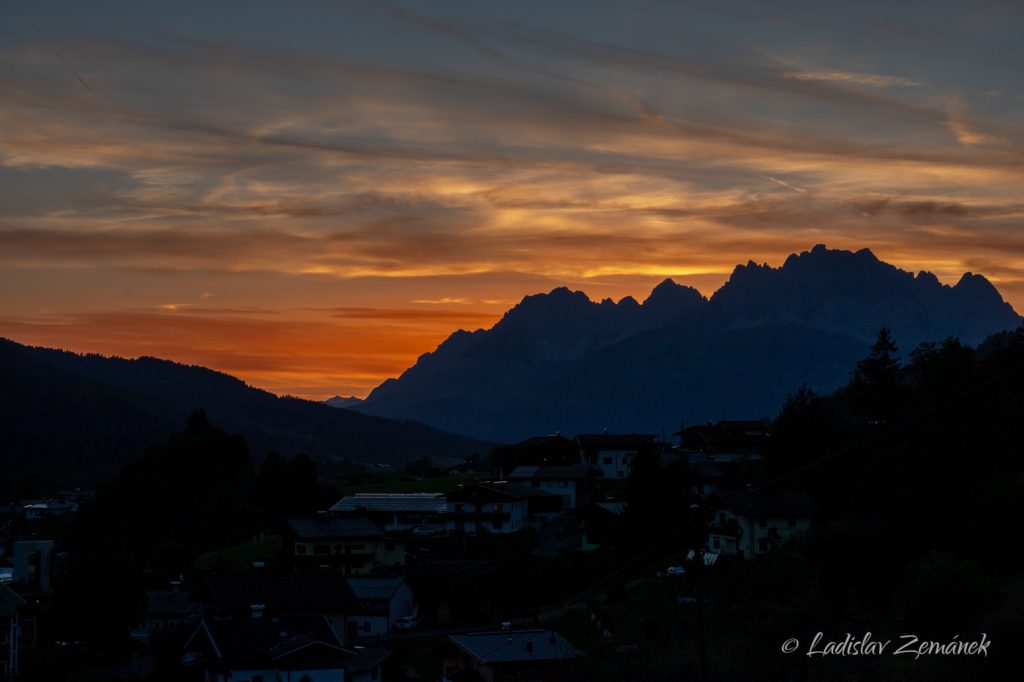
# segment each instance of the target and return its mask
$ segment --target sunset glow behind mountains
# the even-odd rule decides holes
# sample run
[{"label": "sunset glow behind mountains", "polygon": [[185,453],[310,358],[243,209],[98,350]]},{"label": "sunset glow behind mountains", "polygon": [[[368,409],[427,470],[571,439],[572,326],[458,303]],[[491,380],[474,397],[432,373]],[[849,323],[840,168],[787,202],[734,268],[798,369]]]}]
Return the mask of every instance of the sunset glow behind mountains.
[{"label": "sunset glow behind mountains", "polygon": [[47,2],[3,3],[0,12],[0,334],[24,343],[127,356],[152,355],[227,371],[268,390],[313,398],[366,393],[386,378],[397,375],[456,329],[489,327],[525,295],[565,285],[599,299],[643,296],[667,276],[710,295],[747,259],[779,266],[788,255],[824,241],[832,248],[872,250],[880,259],[910,271],[929,270],[950,285],[965,271],[982,272],[1018,310],[1024,309],[1024,74],[1020,3],[932,3],[922,18],[919,3],[849,3],[846,8],[791,2],[781,18],[775,3],[573,3],[432,3],[428,18],[421,3],[98,3]]}]

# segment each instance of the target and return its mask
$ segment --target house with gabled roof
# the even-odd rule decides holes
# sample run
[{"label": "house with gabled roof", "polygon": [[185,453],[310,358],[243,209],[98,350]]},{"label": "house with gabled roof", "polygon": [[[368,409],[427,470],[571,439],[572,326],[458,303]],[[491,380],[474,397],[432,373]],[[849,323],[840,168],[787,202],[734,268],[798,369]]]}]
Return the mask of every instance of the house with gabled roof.
[{"label": "house with gabled roof", "polygon": [[502,482],[488,484],[480,483],[460,488],[446,495],[447,511],[447,529],[452,532],[463,532],[469,534],[491,533],[496,534],[506,534],[519,532],[527,528],[528,510],[528,498],[526,494]]},{"label": "house with gabled roof", "polygon": [[588,464],[565,466],[518,466],[509,473],[508,480],[513,483],[519,483],[560,497],[562,501],[562,511],[570,511],[578,507],[588,482],[601,475],[600,470]]},{"label": "house with gabled roof", "polygon": [[221,619],[226,618],[271,617],[301,615],[323,616],[339,641],[346,644],[349,640],[347,625],[351,615],[358,610],[359,602],[344,576],[334,573],[297,574],[258,571],[246,574],[206,575],[195,591],[195,597],[206,605],[207,615]]},{"label": "house with gabled roof", "polygon": [[418,527],[425,527],[438,531],[444,531],[446,524],[445,514],[447,506],[444,493],[361,493],[345,496],[331,507],[329,511],[330,515],[343,517],[360,516],[367,517],[387,533],[406,532]]},{"label": "house with gabled roof", "polygon": [[285,541],[296,570],[303,572],[334,569],[348,575],[368,574],[375,571],[403,566],[405,562],[405,542],[385,532],[366,517],[342,517],[321,515],[314,517],[294,517],[287,520]]},{"label": "house with gabled roof", "polygon": [[386,649],[345,648],[324,617],[307,615],[284,615],[231,618],[227,619],[204,618],[185,644],[185,664],[203,669],[207,680],[229,680],[233,682],[346,682],[353,679],[380,680],[380,665],[391,655]]},{"label": "house with gabled roof", "polygon": [[717,422],[686,427],[673,434],[680,437],[679,451],[687,456],[689,462],[725,463],[761,460],[771,436],[772,428],[770,421],[765,420],[721,420]]},{"label": "house with gabled roof", "polygon": [[404,617],[416,615],[416,605],[412,589],[403,577],[360,576],[348,578],[348,584],[356,597],[358,604],[350,618],[352,635],[356,638],[383,637],[391,634],[395,622]]},{"label": "house with gabled roof", "polygon": [[624,478],[629,476],[634,459],[643,452],[656,450],[657,446],[654,434],[610,434],[605,432],[601,434],[581,434],[576,436],[576,441],[580,449],[583,463],[591,465],[599,469],[605,478]]},{"label": "house with gabled roof", "polygon": [[530,629],[526,630],[508,630],[450,635],[442,646],[443,660],[442,681],[447,682],[509,682],[513,680],[521,682],[558,682],[564,678],[566,666],[584,654],[554,630]]},{"label": "house with gabled roof", "polygon": [[808,532],[818,511],[817,505],[807,493],[801,490],[766,488],[749,490],[718,490],[712,498],[719,500],[709,532],[709,542],[711,551],[748,558],[768,553],[786,539]]}]

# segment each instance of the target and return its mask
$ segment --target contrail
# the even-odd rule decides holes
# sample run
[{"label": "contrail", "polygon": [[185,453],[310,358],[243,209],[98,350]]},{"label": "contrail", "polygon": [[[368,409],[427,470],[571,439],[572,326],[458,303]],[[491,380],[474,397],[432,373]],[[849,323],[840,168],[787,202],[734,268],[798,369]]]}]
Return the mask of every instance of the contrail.
[{"label": "contrail", "polygon": [[[92,89],[82,76],[67,62],[55,47],[50,47],[50,49],[53,53],[60,61],[77,79],[91,94],[94,94]],[[33,27],[43,40],[45,42],[47,41],[46,37],[41,30],[37,26],[33,25]]]}]

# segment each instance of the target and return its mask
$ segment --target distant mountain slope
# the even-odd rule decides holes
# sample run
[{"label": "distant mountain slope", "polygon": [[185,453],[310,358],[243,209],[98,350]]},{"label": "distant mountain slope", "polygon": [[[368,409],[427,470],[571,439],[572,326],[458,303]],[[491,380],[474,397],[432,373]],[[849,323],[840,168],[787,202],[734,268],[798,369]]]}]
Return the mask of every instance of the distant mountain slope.
[{"label": "distant mountain slope", "polygon": [[337,395],[323,401],[324,404],[336,408],[348,409],[359,405],[363,400],[354,396],[345,397]]},{"label": "distant mountain slope", "polygon": [[233,377],[207,369],[147,357],[131,360],[28,347],[0,338],[0,492],[8,492],[27,478],[67,485],[92,485],[128,460],[141,454],[145,447],[162,441],[171,433],[181,429],[191,411],[202,406],[214,424],[245,437],[255,458],[273,449],[287,455],[306,453],[325,464],[347,457],[356,462],[393,464],[425,456],[460,458],[489,449],[487,444],[412,422],[398,422],[304,400],[280,397],[251,387]]},{"label": "distant mountain slope", "polygon": [[593,302],[584,294],[563,288],[525,298],[489,330],[456,331],[432,353],[425,354],[399,378],[383,382],[357,409],[372,414],[414,419],[446,429],[487,439],[507,440],[559,430],[569,433],[599,429],[659,431],[710,418],[773,416],[787,395],[804,383],[820,389],[831,389],[847,381],[852,364],[864,355],[881,326],[890,326],[905,353],[922,341],[955,337],[975,345],[992,333],[1018,326],[1022,320],[983,276],[966,273],[956,286],[943,286],[930,272],[914,275],[878,260],[868,249],[854,253],[818,247],[790,258],[778,269],[753,263],[736,267],[729,280],[708,301],[695,290],[666,280],[641,305],[631,298]]}]

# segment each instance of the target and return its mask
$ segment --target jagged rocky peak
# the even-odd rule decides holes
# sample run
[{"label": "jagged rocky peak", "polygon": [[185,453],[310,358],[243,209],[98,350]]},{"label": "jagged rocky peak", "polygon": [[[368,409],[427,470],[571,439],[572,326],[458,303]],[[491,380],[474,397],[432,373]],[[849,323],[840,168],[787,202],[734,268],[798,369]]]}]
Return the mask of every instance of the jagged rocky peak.
[{"label": "jagged rocky peak", "polygon": [[954,288],[954,290],[967,293],[971,296],[986,299],[993,302],[1001,302],[1004,300],[996,288],[987,278],[982,275],[969,272],[965,272]]}]

